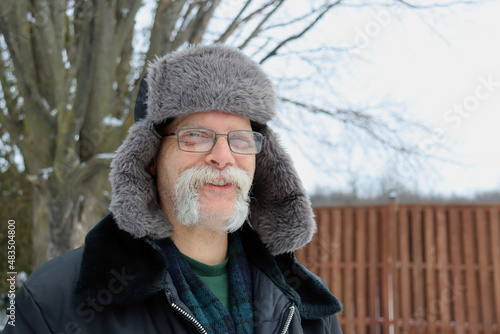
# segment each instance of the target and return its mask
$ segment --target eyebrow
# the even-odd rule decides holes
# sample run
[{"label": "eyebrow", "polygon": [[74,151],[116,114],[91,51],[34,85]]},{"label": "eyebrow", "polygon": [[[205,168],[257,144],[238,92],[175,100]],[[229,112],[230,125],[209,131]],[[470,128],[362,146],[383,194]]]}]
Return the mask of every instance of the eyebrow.
[{"label": "eyebrow", "polygon": [[[210,128],[207,124],[198,122],[196,123],[187,123],[175,126],[174,128],[174,132],[178,132],[181,130],[186,129],[197,128],[208,129],[214,131],[214,130]],[[251,127],[250,130],[246,130],[249,131],[253,131],[253,129]],[[234,129],[236,130],[231,130],[233,131],[238,130],[240,129]]]},{"label": "eyebrow", "polygon": [[200,123],[188,123],[184,125],[183,124],[182,128],[207,128],[206,124]]},{"label": "eyebrow", "polygon": [[175,132],[179,132],[180,130],[194,128],[207,128],[207,126],[205,124],[201,123],[188,123],[184,124],[175,126],[174,130]]}]

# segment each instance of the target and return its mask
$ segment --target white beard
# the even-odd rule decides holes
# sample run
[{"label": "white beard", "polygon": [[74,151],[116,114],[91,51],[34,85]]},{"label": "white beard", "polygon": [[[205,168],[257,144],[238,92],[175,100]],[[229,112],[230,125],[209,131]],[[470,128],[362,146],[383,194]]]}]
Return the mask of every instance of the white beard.
[{"label": "white beard", "polygon": [[[226,231],[230,233],[239,229],[245,222],[249,212],[249,206],[250,200],[249,193],[252,181],[245,170],[234,167],[228,167],[223,170],[219,170],[209,166],[205,167],[197,167],[196,166],[187,169],[180,175],[175,187],[174,202],[176,215],[179,223],[185,226],[199,226],[219,230]],[[238,187],[235,206],[233,212],[222,212],[211,209],[204,206],[200,207],[200,196],[198,190],[205,184],[214,182],[220,177],[224,178],[228,182]],[[224,225],[215,225],[214,222],[224,222]]]}]

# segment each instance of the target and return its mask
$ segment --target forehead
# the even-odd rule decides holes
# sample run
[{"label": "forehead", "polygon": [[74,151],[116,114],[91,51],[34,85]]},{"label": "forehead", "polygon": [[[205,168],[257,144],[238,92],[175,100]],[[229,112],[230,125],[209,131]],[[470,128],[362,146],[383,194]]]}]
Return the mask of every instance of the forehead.
[{"label": "forehead", "polygon": [[206,128],[218,131],[247,130],[251,130],[251,125],[250,120],[238,115],[219,111],[211,111],[207,112],[199,112],[186,115],[176,119],[168,126],[169,130],[176,131],[183,128],[194,127],[199,127]]}]

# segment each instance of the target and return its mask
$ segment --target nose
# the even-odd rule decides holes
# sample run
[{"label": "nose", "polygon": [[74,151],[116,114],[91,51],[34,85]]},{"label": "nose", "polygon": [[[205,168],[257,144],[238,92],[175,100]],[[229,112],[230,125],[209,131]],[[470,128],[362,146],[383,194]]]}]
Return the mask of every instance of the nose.
[{"label": "nose", "polygon": [[236,161],[234,154],[230,149],[228,141],[226,136],[216,136],[215,143],[211,151],[207,153],[206,160],[207,164],[217,168],[222,169],[229,166],[235,166]]}]

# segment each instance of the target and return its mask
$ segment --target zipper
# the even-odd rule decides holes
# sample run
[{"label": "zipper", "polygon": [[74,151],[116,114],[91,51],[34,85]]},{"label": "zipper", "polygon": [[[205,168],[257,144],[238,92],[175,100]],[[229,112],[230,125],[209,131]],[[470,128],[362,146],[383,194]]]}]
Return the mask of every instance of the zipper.
[{"label": "zipper", "polygon": [[166,292],[167,296],[167,301],[168,299],[172,308],[178,313],[195,326],[200,333],[204,334],[208,334],[204,327],[199,323],[197,319],[192,316],[174,302],[170,300],[172,299],[170,293],[171,292],[167,290]]},{"label": "zipper", "polygon": [[294,315],[295,306],[293,305],[292,304],[289,308],[289,313],[286,320],[283,328],[281,332],[281,334],[285,334],[287,333],[292,320]]}]

